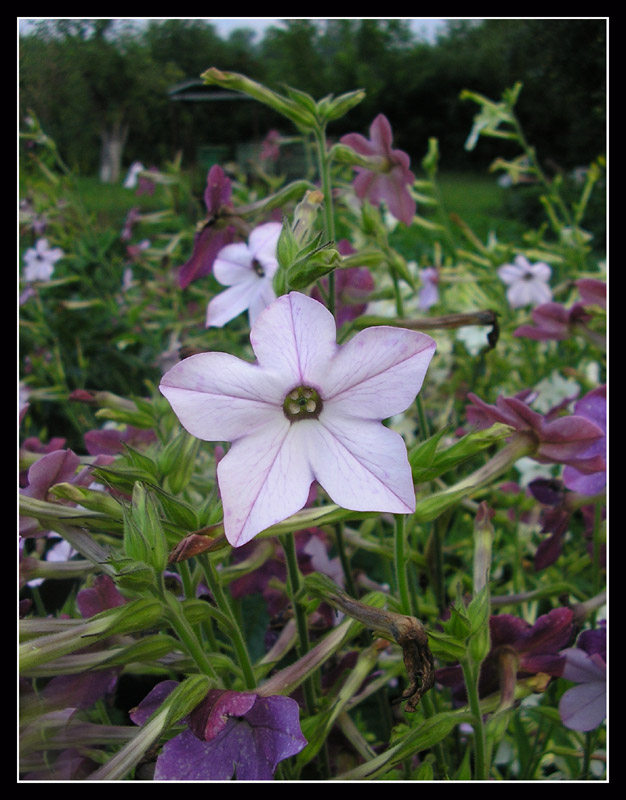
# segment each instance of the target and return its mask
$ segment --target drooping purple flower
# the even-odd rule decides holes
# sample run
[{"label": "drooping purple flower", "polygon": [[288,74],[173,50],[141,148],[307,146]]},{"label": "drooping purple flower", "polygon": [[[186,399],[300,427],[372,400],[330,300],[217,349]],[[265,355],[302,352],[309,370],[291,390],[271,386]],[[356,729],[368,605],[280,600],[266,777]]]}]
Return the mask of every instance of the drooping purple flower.
[{"label": "drooping purple flower", "polygon": [[606,295],[607,289],[606,282],[598,279],[585,278],[574,281],[581,296],[581,302],[586,306],[597,306],[602,308],[606,308]]},{"label": "drooping purple flower", "polygon": [[227,288],[212,299],[207,306],[206,327],[221,327],[246,310],[252,326],[259,315],[276,297],[273,287],[273,278],[278,268],[277,245],[282,228],[281,223],[269,222],[259,226],[250,233],[247,243],[241,242],[230,244],[220,250],[213,264],[213,273],[217,281]]},{"label": "drooping purple flower", "polygon": [[525,256],[520,254],[515,257],[513,264],[506,264],[500,267],[497,272],[500,278],[507,286],[507,300],[512,308],[518,308],[530,305],[535,306],[550,302],[552,298],[552,293],[548,283],[551,276],[551,270],[550,266],[542,262],[531,264]]},{"label": "drooping purple flower", "polygon": [[[485,697],[497,691],[501,686],[501,678],[509,666],[509,654],[515,654],[515,675],[520,679],[534,675],[543,674],[553,677],[561,677],[566,659],[560,652],[569,642],[573,634],[573,610],[561,606],[541,616],[532,624],[521,618],[508,614],[491,615],[489,620],[490,650],[482,664],[479,682],[479,695]],[[464,700],[465,692],[461,665],[439,669],[436,674],[437,682],[450,687],[456,700]]]},{"label": "drooping purple flower", "polygon": [[575,682],[577,685],[565,691],[559,702],[559,712],[564,725],[573,730],[585,732],[597,728],[606,717],[606,627],[604,621],[597,629],[584,631],[579,636],[576,647],[566,649],[561,653],[566,661],[562,675],[564,679]]},{"label": "drooping purple flower", "polygon": [[180,287],[185,288],[192,282],[207,275],[211,272],[217,254],[226,246],[234,241],[235,233],[235,227],[227,223],[224,214],[232,210],[231,202],[232,190],[231,182],[219,165],[213,165],[207,174],[207,183],[204,194],[204,200],[208,215],[208,219],[200,231],[195,234],[192,254],[188,261],[179,268],[178,277]]},{"label": "drooping purple flower", "polygon": [[512,426],[515,430],[532,434],[537,443],[537,449],[532,457],[541,463],[559,463],[575,465],[577,469],[587,472],[595,472],[603,467],[604,463],[602,458],[596,455],[587,458],[586,451],[603,437],[603,431],[597,424],[578,414],[562,416],[551,419],[535,411],[520,397],[497,397],[495,406],[486,403],[471,392],[467,396],[472,404],[466,410],[468,421],[480,428],[486,428],[495,423],[501,423]]},{"label": "drooping purple flower", "polygon": [[[250,781],[271,780],[278,765],[281,761],[300,752],[307,744],[300,727],[298,703],[291,698],[278,695],[266,697],[257,694],[225,690],[210,690],[203,701],[186,718],[187,728],[167,742],[157,759],[154,780],[225,781],[233,779]],[[156,687],[130,716],[136,724],[142,724],[176,686],[175,681],[166,681]]]},{"label": "drooping purple flower", "polygon": [[576,326],[585,323],[590,319],[590,315],[586,312],[581,304],[576,304],[569,309],[559,303],[549,302],[536,307],[531,313],[534,325],[523,325],[516,329],[513,335],[517,337],[525,337],[540,341],[554,340],[556,341],[568,339],[575,331]]},{"label": "drooping purple flower", "polygon": [[24,261],[25,265],[23,273],[24,278],[27,282],[44,281],[49,281],[54,271],[56,262],[65,256],[62,249],[58,247],[51,247],[47,239],[43,238],[38,239],[34,247],[28,249],[24,254]]},{"label": "drooping purple flower", "polygon": [[335,319],[322,304],[298,292],[279,297],[258,318],[249,336],[257,361],[253,364],[221,352],[197,354],[184,360],[165,373],[160,388],[184,427],[193,435],[203,440],[233,442],[229,451],[218,464],[217,475],[223,505],[225,534],[232,546],[240,546],[265,529],[305,507],[312,482],[317,480],[336,504],[352,510],[412,513],[415,508],[415,494],[404,440],[380,422],[407,409],[419,391],[436,346],[433,338],[418,332],[383,326],[363,330],[344,345],[337,345]]},{"label": "drooping purple flower", "polygon": [[603,436],[594,442],[585,450],[581,454],[581,459],[595,460],[599,458],[605,463],[596,471],[590,473],[581,469],[576,465],[569,465],[564,468],[562,479],[567,488],[580,494],[594,495],[602,491],[606,485],[606,432],[607,428],[606,391],[606,384],[589,392],[574,405],[574,413],[590,421],[602,430]]},{"label": "drooping purple flower", "polygon": [[394,217],[407,225],[411,224],[416,212],[416,204],[408,189],[416,179],[410,168],[410,157],[403,151],[392,148],[393,136],[391,126],[386,116],[379,114],[370,125],[370,139],[366,139],[363,135],[356,133],[344,135],[340,141],[361,155],[379,160],[377,171],[360,166],[355,166],[357,175],[354,181],[354,188],[358,197],[362,199],[367,198],[372,204],[377,205],[383,200]]}]

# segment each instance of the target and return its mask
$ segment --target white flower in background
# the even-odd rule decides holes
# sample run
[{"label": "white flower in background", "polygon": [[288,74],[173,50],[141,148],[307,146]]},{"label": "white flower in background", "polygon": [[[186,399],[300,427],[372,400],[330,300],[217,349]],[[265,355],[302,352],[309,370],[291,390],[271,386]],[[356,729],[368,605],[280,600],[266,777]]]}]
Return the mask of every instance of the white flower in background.
[{"label": "white flower in background", "polygon": [[53,273],[56,262],[63,257],[64,253],[61,249],[57,247],[51,248],[47,239],[43,238],[38,240],[33,248],[29,248],[24,254],[24,259],[25,267],[23,273],[26,282],[43,281],[49,281]]},{"label": "white flower in background", "polygon": [[512,308],[518,308],[530,305],[536,306],[549,302],[552,298],[552,292],[548,285],[551,275],[551,267],[541,261],[532,265],[524,255],[517,255],[513,264],[505,264],[498,269],[498,274],[501,280],[508,286],[506,294],[508,302]]},{"label": "white flower in background", "polygon": [[490,326],[466,326],[458,329],[456,339],[462,342],[470,355],[475,356],[479,354],[484,348],[489,346],[488,335],[492,329]]},{"label": "white flower in background", "polygon": [[547,413],[566,399],[574,399],[580,393],[580,386],[574,381],[563,378],[558,372],[553,372],[547,377],[543,379],[534,387],[534,391],[537,392],[537,396],[532,403],[533,408],[543,414]]}]

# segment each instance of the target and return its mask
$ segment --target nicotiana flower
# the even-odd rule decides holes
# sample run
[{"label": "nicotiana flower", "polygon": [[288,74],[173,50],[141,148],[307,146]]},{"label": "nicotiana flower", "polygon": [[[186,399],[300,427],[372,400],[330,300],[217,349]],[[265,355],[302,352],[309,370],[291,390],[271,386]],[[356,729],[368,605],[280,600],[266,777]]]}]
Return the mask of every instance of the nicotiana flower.
[{"label": "nicotiana flower", "polygon": [[[489,620],[490,650],[481,667],[479,686],[480,697],[486,697],[499,689],[503,690],[511,676],[506,673],[512,672],[513,680],[539,674],[561,677],[565,663],[565,658],[560,651],[570,641],[573,631],[573,610],[561,606],[541,616],[532,624],[521,618],[508,614],[491,615]],[[440,668],[436,673],[437,681],[443,685],[451,687],[455,700],[462,701],[465,695],[462,667],[458,666]]]},{"label": "nicotiana flower", "polygon": [[218,462],[217,475],[224,511],[225,534],[232,546],[240,546],[265,529],[305,507],[312,482],[316,479],[336,504],[352,510],[408,514],[415,510],[415,494],[405,444],[400,435],[382,425],[381,421],[407,409],[419,391],[436,346],[433,338],[418,332],[386,326],[364,329],[342,346],[337,345],[335,319],[323,305],[301,293],[293,292],[278,298],[258,318],[249,336],[257,361],[252,364],[220,351],[193,355],[174,366],[163,378],[160,387],[185,429],[202,440],[232,442],[229,452]]},{"label": "nicotiana flower", "polygon": [[124,188],[135,188],[137,185],[139,173],[145,169],[144,165],[140,161],[136,161],[131,164],[125,180],[123,184]]},{"label": "nicotiana flower", "polygon": [[438,288],[439,278],[439,271],[434,267],[427,267],[419,271],[419,275],[422,283],[419,293],[419,308],[425,311],[438,302],[439,298]]},{"label": "nicotiana flower", "polygon": [[585,459],[593,459],[600,457],[604,462],[604,466],[593,472],[586,472],[579,469],[575,465],[565,466],[563,473],[563,483],[567,488],[580,494],[593,495],[603,491],[606,485],[606,439],[607,419],[606,396],[606,384],[589,392],[574,405],[574,413],[588,420],[599,427],[604,435],[592,443],[580,456]]},{"label": "nicotiana flower", "polygon": [[597,424],[578,414],[557,417],[552,419],[533,410],[522,397],[497,397],[495,406],[486,403],[471,392],[467,396],[472,404],[467,409],[467,419],[479,428],[485,428],[497,422],[512,426],[517,431],[531,434],[537,442],[537,448],[532,458],[542,463],[560,463],[573,465],[579,470],[587,472],[596,472],[604,466],[604,460],[596,455],[588,457],[586,451],[603,437],[603,431]]},{"label": "nicotiana flower", "polygon": [[52,276],[56,262],[63,257],[64,254],[60,247],[50,247],[48,240],[44,238],[38,240],[33,248],[29,248],[24,254],[24,279],[29,282],[40,281],[48,281]]},{"label": "nicotiana flower", "polygon": [[576,647],[566,649],[561,653],[565,658],[565,664],[562,674],[563,679],[575,682],[577,685],[564,692],[559,703],[559,712],[564,725],[571,729],[584,732],[597,728],[606,717],[606,628],[603,621],[598,629],[583,631],[579,636]]},{"label": "nicotiana flower", "polygon": [[213,265],[213,273],[217,281],[228,288],[214,297],[207,305],[206,327],[221,327],[244,311],[248,311],[250,326],[254,323],[261,312],[276,298],[272,280],[278,268],[276,249],[282,226],[279,222],[269,222],[259,226],[252,231],[247,242],[232,243],[221,249],[217,256]]},{"label": "nicotiana flower", "polygon": [[410,157],[403,151],[391,148],[393,136],[390,123],[383,114],[379,114],[370,125],[370,140],[366,139],[363,135],[356,133],[347,134],[340,139],[341,143],[348,146],[361,155],[379,160],[379,169],[371,170],[361,166],[354,166],[357,173],[354,183],[354,188],[358,197],[362,199],[367,198],[373,204],[378,205],[382,200],[386,203],[391,214],[406,225],[410,225],[416,212],[416,204],[408,189],[416,179],[410,168]]},{"label": "nicotiana flower", "polygon": [[[186,718],[188,727],[166,743],[157,759],[154,780],[199,781],[227,781],[233,779],[250,781],[272,780],[279,762],[300,752],[307,744],[300,727],[298,703],[293,698],[277,695],[264,697],[253,693],[214,689],[209,691],[206,697]],[[176,681],[164,681],[156,686],[131,714],[132,721],[142,725],[176,686]]]},{"label": "nicotiana flower", "polygon": [[506,294],[509,303],[512,308],[517,308],[530,305],[535,306],[549,302],[552,298],[552,293],[548,283],[551,276],[551,270],[550,266],[542,262],[531,264],[526,257],[520,254],[515,257],[513,264],[505,264],[498,269],[498,274],[500,278],[508,287]]},{"label": "nicotiana flower", "polygon": [[540,341],[554,340],[558,341],[570,338],[578,326],[582,325],[590,319],[590,315],[585,310],[581,303],[577,303],[569,309],[559,303],[549,302],[534,308],[531,314],[534,325],[522,325],[514,331],[513,335],[517,337],[524,337]]},{"label": "nicotiana flower", "polygon": [[219,165],[213,165],[207,175],[207,183],[204,194],[204,200],[208,215],[208,219],[200,231],[195,234],[192,254],[188,261],[179,268],[178,277],[180,287],[185,288],[192,282],[210,273],[215,259],[222,248],[234,241],[235,227],[226,223],[222,217],[224,213],[232,211],[231,199],[232,191],[231,182]]}]

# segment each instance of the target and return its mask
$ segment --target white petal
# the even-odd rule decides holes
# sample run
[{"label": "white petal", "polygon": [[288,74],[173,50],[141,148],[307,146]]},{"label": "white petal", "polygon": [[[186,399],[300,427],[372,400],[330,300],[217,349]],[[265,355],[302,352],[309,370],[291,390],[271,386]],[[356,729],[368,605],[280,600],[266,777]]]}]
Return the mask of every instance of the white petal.
[{"label": "white petal", "polygon": [[248,310],[250,326],[254,324],[261,313],[277,298],[273,288],[272,281],[268,279],[262,279],[259,284],[257,291],[251,301]]},{"label": "white petal", "polygon": [[184,428],[194,436],[207,441],[233,441],[276,419],[285,420],[282,408],[285,389],[257,366],[225,353],[214,352],[194,355],[180,362],[170,369],[161,380],[160,391],[167,398]]},{"label": "white petal", "polygon": [[252,265],[253,256],[245,243],[235,243],[224,246],[219,252],[213,264],[213,273],[217,281],[225,286],[231,286],[250,279],[253,274]]},{"label": "white petal", "polygon": [[323,382],[325,408],[332,406],[342,413],[361,418],[381,420],[402,412],[411,404],[420,390],[427,370],[436,348],[436,343],[431,337],[419,332],[384,326],[363,330],[346,344],[342,345],[329,366],[328,374]]},{"label": "white petal", "polygon": [[[412,513],[415,509],[415,496],[405,443],[400,435],[376,422],[343,418],[338,415],[328,414],[324,411],[315,425],[306,427],[307,449],[314,476],[335,503],[350,510],[398,513]],[[306,423],[297,422],[293,427],[303,427]]]},{"label": "white petal", "polygon": [[260,288],[260,280],[254,273],[250,271],[247,279],[226,289],[215,296],[207,305],[206,327],[222,327],[227,323],[249,308]]},{"label": "white petal", "polygon": [[523,269],[518,266],[511,264],[506,264],[497,269],[497,273],[501,280],[506,284],[510,284],[515,283],[523,279],[525,272]]},{"label": "white petal", "polygon": [[218,466],[218,480],[224,511],[224,527],[227,540],[235,547],[243,545],[264,529],[287,518],[304,507],[314,478],[307,459],[306,449],[302,441],[304,432],[311,423],[307,421],[290,424],[281,412],[281,417],[276,417],[273,422],[251,433],[234,444]]},{"label": "white petal", "polygon": [[290,378],[291,388],[301,385],[310,385],[319,390],[327,372],[330,360],[337,351],[335,322],[329,311],[320,303],[300,293],[292,292],[280,297],[260,314],[251,331],[250,340],[260,365]]},{"label": "white petal", "polygon": [[282,228],[281,223],[275,222],[270,222],[259,226],[252,231],[249,237],[248,243],[249,249],[253,256],[263,264],[266,261],[276,261],[276,256],[277,244]]}]

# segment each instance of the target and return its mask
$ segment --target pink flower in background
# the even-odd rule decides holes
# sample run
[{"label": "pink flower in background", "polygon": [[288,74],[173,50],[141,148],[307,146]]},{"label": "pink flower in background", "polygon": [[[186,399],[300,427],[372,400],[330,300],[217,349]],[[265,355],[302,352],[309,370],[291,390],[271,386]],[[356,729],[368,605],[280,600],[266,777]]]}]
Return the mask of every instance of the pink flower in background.
[{"label": "pink flower in background", "polygon": [[541,261],[532,265],[524,255],[517,255],[513,264],[505,264],[498,269],[498,274],[500,278],[508,287],[506,294],[508,302],[513,309],[529,305],[535,306],[547,303],[552,299],[552,293],[548,283],[551,276],[551,267]]},{"label": "pink flower in background", "polygon": [[569,309],[558,303],[548,302],[534,308],[531,314],[534,325],[523,325],[516,329],[513,335],[517,337],[524,337],[540,341],[554,340],[558,341],[570,338],[575,331],[577,325],[583,324],[589,320],[590,316],[579,302]]},{"label": "pink flower in background", "polygon": [[213,298],[207,306],[206,327],[221,327],[247,310],[251,326],[258,316],[276,297],[273,287],[273,277],[279,267],[276,254],[278,239],[283,226],[277,222],[270,222],[259,226],[252,231],[246,243],[232,243],[220,250],[213,265],[213,273],[217,281],[228,288]]},{"label": "pink flower in background", "polygon": [[580,279],[575,282],[581,296],[581,301],[585,306],[595,305],[606,309],[606,293],[607,289],[606,282],[598,279]]},{"label": "pink flower in background", "polygon": [[277,161],[280,155],[279,149],[281,141],[281,135],[277,130],[273,129],[268,132],[262,144],[262,149],[260,155],[260,160],[266,160]]},{"label": "pink flower in background", "polygon": [[606,437],[607,421],[606,384],[591,391],[578,401],[574,407],[574,413],[588,420],[599,427],[604,434],[595,441],[581,454],[581,458],[594,461],[600,458],[604,464],[597,471],[591,472],[581,469],[575,465],[566,466],[563,472],[563,482],[567,488],[580,494],[593,495],[603,491],[606,485]]},{"label": "pink flower in background", "polygon": [[392,148],[392,131],[389,121],[383,114],[379,114],[370,127],[370,140],[366,139],[363,135],[356,133],[347,134],[340,139],[341,143],[350,147],[358,154],[378,160],[379,168],[375,171],[359,166],[354,167],[357,173],[354,183],[354,188],[358,197],[362,199],[367,198],[372,204],[377,205],[382,201],[386,203],[391,214],[406,225],[410,225],[416,212],[416,204],[408,189],[416,179],[410,168],[410,157],[403,151]]},{"label": "pink flower in background", "polygon": [[25,280],[29,282],[40,281],[49,281],[54,271],[56,262],[64,256],[63,251],[58,247],[50,247],[48,240],[44,238],[38,240],[33,248],[29,248],[24,254],[24,261],[25,265],[23,273]]},{"label": "pink flower in background", "polygon": [[606,624],[603,620],[597,629],[583,631],[579,636],[576,647],[568,648],[560,653],[566,658],[562,676],[565,680],[574,681],[577,685],[565,691],[559,702],[559,712],[564,725],[571,729],[584,732],[596,729],[606,718]]},{"label": "pink flower in background", "polygon": [[317,480],[336,504],[353,510],[411,514],[415,508],[415,494],[405,444],[399,434],[382,425],[381,421],[407,409],[419,392],[436,346],[434,340],[422,333],[384,326],[363,330],[344,345],[337,345],[335,319],[322,304],[298,292],[279,297],[258,318],[249,336],[257,361],[251,364],[221,351],[194,355],[173,366],[162,379],[160,389],[187,431],[200,439],[233,443],[216,470],[223,505],[225,536],[233,546],[243,545],[258,533],[304,508],[312,482]]}]

